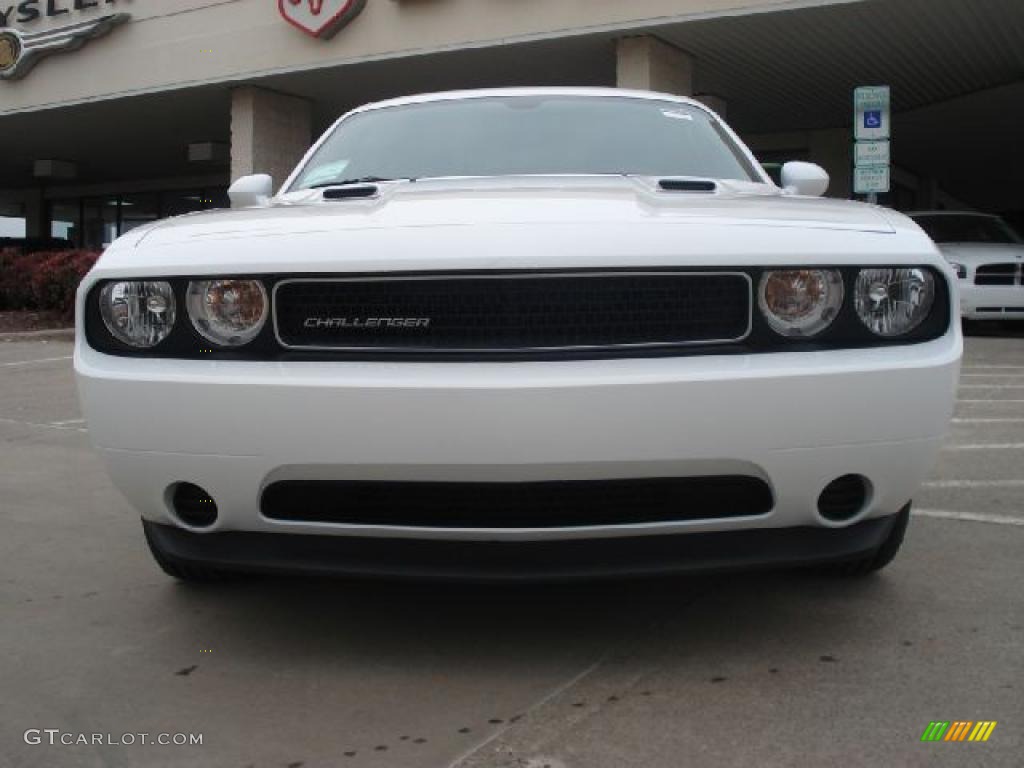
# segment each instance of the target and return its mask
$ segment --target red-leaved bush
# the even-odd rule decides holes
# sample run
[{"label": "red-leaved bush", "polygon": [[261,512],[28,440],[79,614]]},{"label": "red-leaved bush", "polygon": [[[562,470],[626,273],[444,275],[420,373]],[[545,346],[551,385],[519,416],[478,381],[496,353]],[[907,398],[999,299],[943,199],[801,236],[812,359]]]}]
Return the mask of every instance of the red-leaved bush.
[{"label": "red-leaved bush", "polygon": [[17,251],[0,251],[0,310],[48,310],[57,311],[69,319],[73,316],[76,290],[82,279],[99,258],[99,253],[88,251],[67,251],[24,254]]}]

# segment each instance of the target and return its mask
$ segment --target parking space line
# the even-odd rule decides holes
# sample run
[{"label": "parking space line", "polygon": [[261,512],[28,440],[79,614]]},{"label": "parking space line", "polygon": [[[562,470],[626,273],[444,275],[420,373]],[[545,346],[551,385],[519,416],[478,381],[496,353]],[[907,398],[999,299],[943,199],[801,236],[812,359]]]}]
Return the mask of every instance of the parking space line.
[{"label": "parking space line", "polygon": [[926,489],[960,489],[983,488],[1015,488],[1019,487],[1024,488],[1024,480],[1010,479],[1012,480],[943,480],[926,482],[922,485]]},{"label": "parking space line", "polygon": [[914,509],[912,515],[920,517],[967,522],[973,522],[1020,527],[1024,527],[1024,517],[1020,518],[1002,515],[992,515],[980,513],[964,512],[946,510]]},{"label": "parking space line", "polygon": [[956,402],[963,402],[976,406],[981,403],[990,404],[994,402],[997,404],[1001,402],[1019,403],[1024,402],[1024,400],[994,400],[990,398],[986,400],[969,400],[957,399]]},{"label": "parking space line", "polygon": [[960,378],[974,378],[1015,379],[1024,378],[1024,373],[962,373]]},{"label": "parking space line", "polygon": [[[543,707],[564,693],[576,687],[606,664],[609,654],[605,653],[602,657],[567,681],[551,690],[524,710],[522,717],[526,717]],[[478,743],[449,763],[448,768],[454,768],[465,763],[470,758],[512,729],[512,724],[506,724],[496,732]]]},{"label": "parking space line", "polygon": [[14,367],[63,361],[72,360],[74,356],[65,356],[50,358],[0,363],[0,367]]},{"label": "parking space line", "polygon": [[991,444],[950,444],[943,447],[943,450],[950,451],[973,451],[996,450],[1024,450],[1024,443],[993,443]]},{"label": "parking space line", "polygon": [[68,425],[64,425],[57,423],[46,423],[30,422],[0,417],[0,424],[7,424],[32,428],[56,430],[69,432],[88,433],[87,429]]},{"label": "parking space line", "polygon": [[1024,418],[955,418],[951,420],[953,424],[999,424],[1024,423]]},{"label": "parking space line", "polygon": [[993,389],[997,390],[1018,389],[1024,389],[1024,384],[969,384],[960,386],[960,390],[969,389]]},{"label": "parking space line", "polygon": [[1008,369],[1009,370],[1024,370],[1024,365],[1000,365],[980,364],[964,365],[962,370],[966,371],[973,370],[991,370],[995,369],[1002,370]]}]

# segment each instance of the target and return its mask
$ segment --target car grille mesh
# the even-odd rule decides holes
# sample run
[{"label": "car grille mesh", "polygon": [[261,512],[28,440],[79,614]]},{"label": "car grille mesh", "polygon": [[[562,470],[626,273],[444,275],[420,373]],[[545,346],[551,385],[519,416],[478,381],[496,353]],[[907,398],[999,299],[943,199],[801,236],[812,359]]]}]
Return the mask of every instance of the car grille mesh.
[{"label": "car grille mesh", "polygon": [[539,529],[709,520],[763,515],[771,511],[774,503],[771,489],[762,479],[746,476],[708,476],[702,477],[508,483],[463,482],[297,481],[281,481],[268,486],[262,497],[262,513],[267,518],[280,521],[395,527],[503,529],[522,528]]},{"label": "car grille mesh", "polygon": [[986,265],[978,268],[975,274],[975,285],[1002,286],[1024,285],[1024,263],[1007,263],[1005,264]]},{"label": "car grille mesh", "polygon": [[544,275],[446,276],[284,281],[275,292],[275,319],[279,339],[287,347],[421,353],[485,353],[694,344],[739,341],[750,331],[750,279],[739,273],[577,273]]}]

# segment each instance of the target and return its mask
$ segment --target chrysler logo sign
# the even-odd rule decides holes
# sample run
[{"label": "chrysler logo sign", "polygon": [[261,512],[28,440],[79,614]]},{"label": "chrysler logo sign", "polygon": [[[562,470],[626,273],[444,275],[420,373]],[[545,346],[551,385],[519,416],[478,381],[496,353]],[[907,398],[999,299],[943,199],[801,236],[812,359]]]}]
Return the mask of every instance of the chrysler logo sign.
[{"label": "chrysler logo sign", "polygon": [[79,48],[89,40],[101,36],[130,18],[130,14],[121,13],[104,16],[73,24],[38,32],[26,32],[6,27],[0,28],[0,80],[12,80],[22,77],[42,58],[50,54]]},{"label": "chrysler logo sign", "polygon": [[306,33],[316,38],[328,39],[363,11],[367,0],[278,0],[279,11],[286,21]]}]

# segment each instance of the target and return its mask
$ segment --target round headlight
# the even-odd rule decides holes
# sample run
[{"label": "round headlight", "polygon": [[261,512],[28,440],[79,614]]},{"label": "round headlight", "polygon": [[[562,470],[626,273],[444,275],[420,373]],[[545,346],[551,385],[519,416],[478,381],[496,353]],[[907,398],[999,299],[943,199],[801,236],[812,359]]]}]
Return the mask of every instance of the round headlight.
[{"label": "round headlight", "polygon": [[935,300],[935,289],[934,278],[928,271],[916,268],[863,269],[857,279],[855,290],[855,305],[857,313],[864,325],[877,335],[883,337],[896,337],[910,333],[919,326],[928,316]]},{"label": "round headlight", "polygon": [[261,281],[225,279],[221,280],[198,281],[189,283],[187,298],[187,309],[194,327],[204,337],[218,346],[235,347],[249,343],[259,334],[265,324],[268,313],[267,295]]},{"label": "round headlight", "polygon": [[764,316],[771,328],[781,335],[789,337],[809,337],[819,334],[828,328],[836,318],[843,303],[844,291],[842,276],[838,270],[793,270],[767,271],[762,278],[759,293],[759,305]]},{"label": "round headlight", "polygon": [[176,317],[176,305],[172,286],[166,282],[125,281],[108,283],[100,292],[100,312],[105,325],[112,336],[124,344],[138,348],[151,348],[163,341],[172,331]]}]

